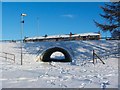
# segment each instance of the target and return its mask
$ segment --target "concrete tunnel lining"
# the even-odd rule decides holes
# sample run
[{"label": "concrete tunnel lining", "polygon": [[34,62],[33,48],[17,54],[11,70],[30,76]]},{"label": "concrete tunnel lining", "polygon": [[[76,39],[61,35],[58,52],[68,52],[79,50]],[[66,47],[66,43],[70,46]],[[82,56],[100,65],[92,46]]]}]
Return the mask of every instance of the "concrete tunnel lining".
[{"label": "concrete tunnel lining", "polygon": [[[72,62],[72,60],[71,56],[68,51],[60,47],[52,47],[54,48],[50,48],[43,52],[42,57],[41,61],[42,60],[44,62],[52,62],[50,61],[59,62]],[[65,57],[65,59],[55,59],[49,57],[55,52],[57,51],[63,53]]]}]

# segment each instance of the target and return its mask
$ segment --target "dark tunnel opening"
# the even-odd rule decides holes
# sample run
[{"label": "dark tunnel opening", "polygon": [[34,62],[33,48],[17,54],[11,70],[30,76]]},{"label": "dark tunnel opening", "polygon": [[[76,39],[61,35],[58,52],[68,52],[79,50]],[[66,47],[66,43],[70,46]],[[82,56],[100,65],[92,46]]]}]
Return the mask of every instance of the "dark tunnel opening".
[{"label": "dark tunnel opening", "polygon": [[[50,61],[57,62],[71,62],[72,60],[71,56],[70,55],[67,50],[64,49],[59,47],[56,47],[48,49],[43,53],[43,56],[42,61],[45,62],[52,62]],[[51,58],[51,55],[55,52],[61,52],[64,56],[64,58],[63,59]]]}]

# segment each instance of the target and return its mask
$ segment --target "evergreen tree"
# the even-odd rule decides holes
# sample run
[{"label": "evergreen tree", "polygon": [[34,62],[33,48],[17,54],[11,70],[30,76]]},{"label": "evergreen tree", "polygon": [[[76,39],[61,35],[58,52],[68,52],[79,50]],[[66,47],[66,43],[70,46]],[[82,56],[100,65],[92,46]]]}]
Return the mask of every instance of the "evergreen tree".
[{"label": "evergreen tree", "polygon": [[106,21],[106,23],[104,24],[99,23],[94,20],[95,23],[97,27],[99,27],[102,31],[107,32],[105,31],[110,31],[111,32],[111,36],[115,38],[120,38],[120,1],[118,2],[112,2],[108,4],[108,3],[103,6],[101,6],[102,11],[103,9],[104,14],[100,14],[100,16],[104,18]]}]

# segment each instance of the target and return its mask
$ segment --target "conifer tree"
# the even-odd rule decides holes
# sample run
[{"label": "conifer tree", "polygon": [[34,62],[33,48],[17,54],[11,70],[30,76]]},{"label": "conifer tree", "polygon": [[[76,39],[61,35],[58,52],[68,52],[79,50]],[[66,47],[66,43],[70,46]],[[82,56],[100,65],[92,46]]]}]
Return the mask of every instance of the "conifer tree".
[{"label": "conifer tree", "polygon": [[101,17],[105,19],[104,20],[107,22],[105,23],[98,23],[98,22],[94,20],[95,23],[97,27],[99,27],[102,31],[107,32],[105,31],[110,31],[112,37],[116,38],[120,38],[120,1],[118,2],[113,2],[107,3],[103,6],[101,6],[102,11],[103,9],[104,14],[100,14]]}]

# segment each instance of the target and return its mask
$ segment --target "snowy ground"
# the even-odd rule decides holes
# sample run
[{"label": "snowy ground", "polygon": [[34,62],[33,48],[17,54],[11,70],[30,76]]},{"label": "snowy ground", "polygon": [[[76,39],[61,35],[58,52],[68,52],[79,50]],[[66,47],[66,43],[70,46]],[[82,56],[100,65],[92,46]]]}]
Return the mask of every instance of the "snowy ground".
[{"label": "snowy ground", "polygon": [[[76,41],[48,42],[30,43],[26,43],[22,46],[24,46],[23,53],[24,51],[23,58],[23,64],[21,67],[20,62],[20,42],[16,43],[4,42],[0,43],[1,46],[2,44],[2,51],[10,53],[15,54],[16,58],[16,62],[15,63],[9,59],[7,60],[4,58],[0,57],[1,63],[0,63],[2,67],[1,66],[0,70],[2,70],[2,78],[0,78],[0,80],[2,83],[2,87],[5,88],[56,88],[103,88],[104,86],[107,88],[118,88],[119,83],[118,82],[118,56],[119,58],[118,51],[118,45],[119,41],[107,41],[102,40],[98,41]],[[68,63],[52,62],[51,64],[42,62],[36,62],[36,56],[40,54],[39,53],[43,52],[46,48],[52,47],[55,46],[60,46],[68,49],[73,56],[73,59],[74,63]],[[92,52],[93,48],[95,50],[97,54],[101,57],[105,64],[102,64],[98,59],[96,64],[94,65],[92,62]],[[52,57],[56,57],[58,55],[64,56],[60,53],[54,53]],[[7,56],[10,57],[12,56]]]}]

